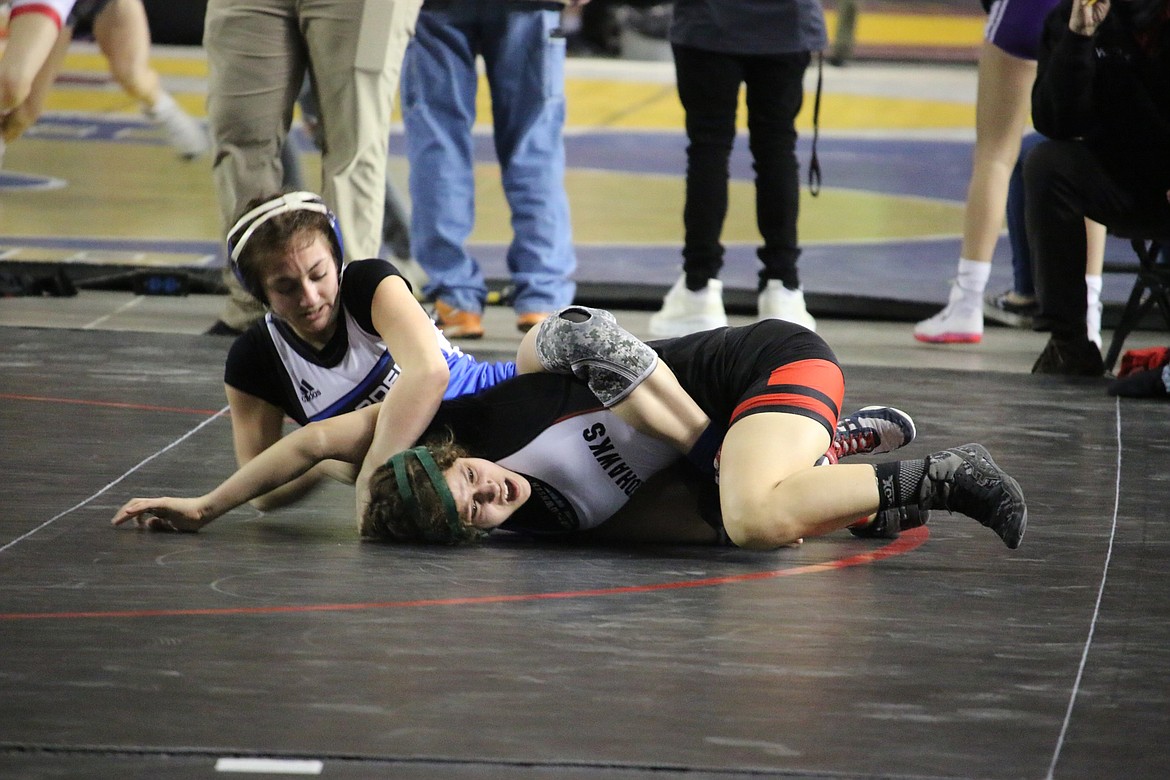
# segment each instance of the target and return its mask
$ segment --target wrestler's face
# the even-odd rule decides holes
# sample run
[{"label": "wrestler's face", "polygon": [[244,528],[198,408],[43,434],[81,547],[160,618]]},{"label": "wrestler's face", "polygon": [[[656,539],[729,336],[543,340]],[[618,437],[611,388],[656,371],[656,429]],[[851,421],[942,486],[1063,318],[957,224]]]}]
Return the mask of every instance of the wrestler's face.
[{"label": "wrestler's face", "polygon": [[479,458],[459,458],[444,473],[460,516],[465,523],[481,530],[490,530],[499,526],[530,498],[531,485],[524,476],[503,467],[491,461]]},{"label": "wrestler's face", "polygon": [[318,232],[299,234],[287,245],[284,252],[266,258],[260,273],[260,280],[273,312],[292,327],[302,339],[319,348],[327,342],[334,332],[338,315],[339,277],[331,243],[326,237]]}]

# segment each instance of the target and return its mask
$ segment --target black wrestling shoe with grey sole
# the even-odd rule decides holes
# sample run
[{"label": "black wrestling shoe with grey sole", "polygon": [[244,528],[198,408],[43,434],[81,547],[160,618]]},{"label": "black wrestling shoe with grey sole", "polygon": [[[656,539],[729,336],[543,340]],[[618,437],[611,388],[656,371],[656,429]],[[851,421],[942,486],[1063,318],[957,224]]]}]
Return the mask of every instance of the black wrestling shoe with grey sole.
[{"label": "black wrestling shoe with grey sole", "polygon": [[995,464],[987,450],[983,446],[973,443],[935,453],[927,457],[927,471],[919,496],[919,507],[930,509],[942,509],[967,515],[995,532],[1011,550],[1019,547],[1027,525],[1027,510],[1025,500],[1018,482]]}]

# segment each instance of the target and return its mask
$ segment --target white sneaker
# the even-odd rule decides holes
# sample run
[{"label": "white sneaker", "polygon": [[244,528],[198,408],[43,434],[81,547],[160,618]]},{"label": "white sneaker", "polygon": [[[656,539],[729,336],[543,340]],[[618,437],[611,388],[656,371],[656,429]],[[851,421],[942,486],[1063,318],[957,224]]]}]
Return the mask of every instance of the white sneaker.
[{"label": "white sneaker", "polygon": [[705,288],[699,291],[690,291],[685,287],[685,273],[676,282],[666,294],[661,310],[649,318],[649,333],[656,338],[681,336],[728,325],[722,299],[722,282],[716,279],[709,280]]},{"label": "white sneaker", "polygon": [[791,290],[785,287],[780,280],[771,279],[758,297],[758,319],[778,319],[798,324],[812,331],[816,331],[816,321],[807,310],[802,289]]},{"label": "white sneaker", "polygon": [[151,121],[165,130],[170,145],[177,150],[182,158],[189,160],[206,154],[210,148],[210,139],[203,126],[187,114],[182,109],[168,93],[163,92],[155,105],[144,112]]},{"label": "white sneaker", "polygon": [[1094,304],[1088,306],[1086,314],[1086,326],[1088,339],[1095,344],[1099,350],[1102,346],[1101,329],[1101,321],[1103,309],[1103,304],[1099,301]]},{"label": "white sneaker", "polygon": [[918,323],[914,329],[914,336],[918,341],[928,343],[981,343],[984,326],[981,298],[976,297],[973,303],[965,299],[962,290],[953,283],[947,306],[937,314]]}]

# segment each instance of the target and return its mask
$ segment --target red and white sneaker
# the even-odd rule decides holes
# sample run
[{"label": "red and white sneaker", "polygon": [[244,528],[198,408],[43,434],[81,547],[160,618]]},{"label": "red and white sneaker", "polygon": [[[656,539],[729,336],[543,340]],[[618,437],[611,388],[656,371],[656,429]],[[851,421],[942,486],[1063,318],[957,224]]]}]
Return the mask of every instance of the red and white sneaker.
[{"label": "red and white sneaker", "polygon": [[952,287],[947,306],[937,314],[918,323],[914,329],[914,338],[925,343],[981,343],[984,325],[981,299],[976,298],[973,303],[965,298],[961,289],[955,283]]}]

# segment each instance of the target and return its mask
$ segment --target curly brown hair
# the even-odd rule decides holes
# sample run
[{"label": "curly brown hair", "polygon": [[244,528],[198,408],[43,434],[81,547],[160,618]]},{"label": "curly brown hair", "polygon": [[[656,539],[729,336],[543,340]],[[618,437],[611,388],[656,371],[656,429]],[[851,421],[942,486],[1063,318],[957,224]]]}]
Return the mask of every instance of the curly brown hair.
[{"label": "curly brown hair", "polygon": [[[375,471],[370,482],[370,498],[363,515],[360,528],[362,537],[371,540],[398,543],[420,543],[454,545],[476,541],[484,536],[483,532],[465,523],[451,523],[435,486],[418,458],[407,458],[405,462],[406,474],[415,500],[404,499],[401,493],[395,472],[389,460]],[[453,465],[458,458],[467,457],[468,453],[449,433],[444,437],[428,440],[424,445],[441,473]]]}]

